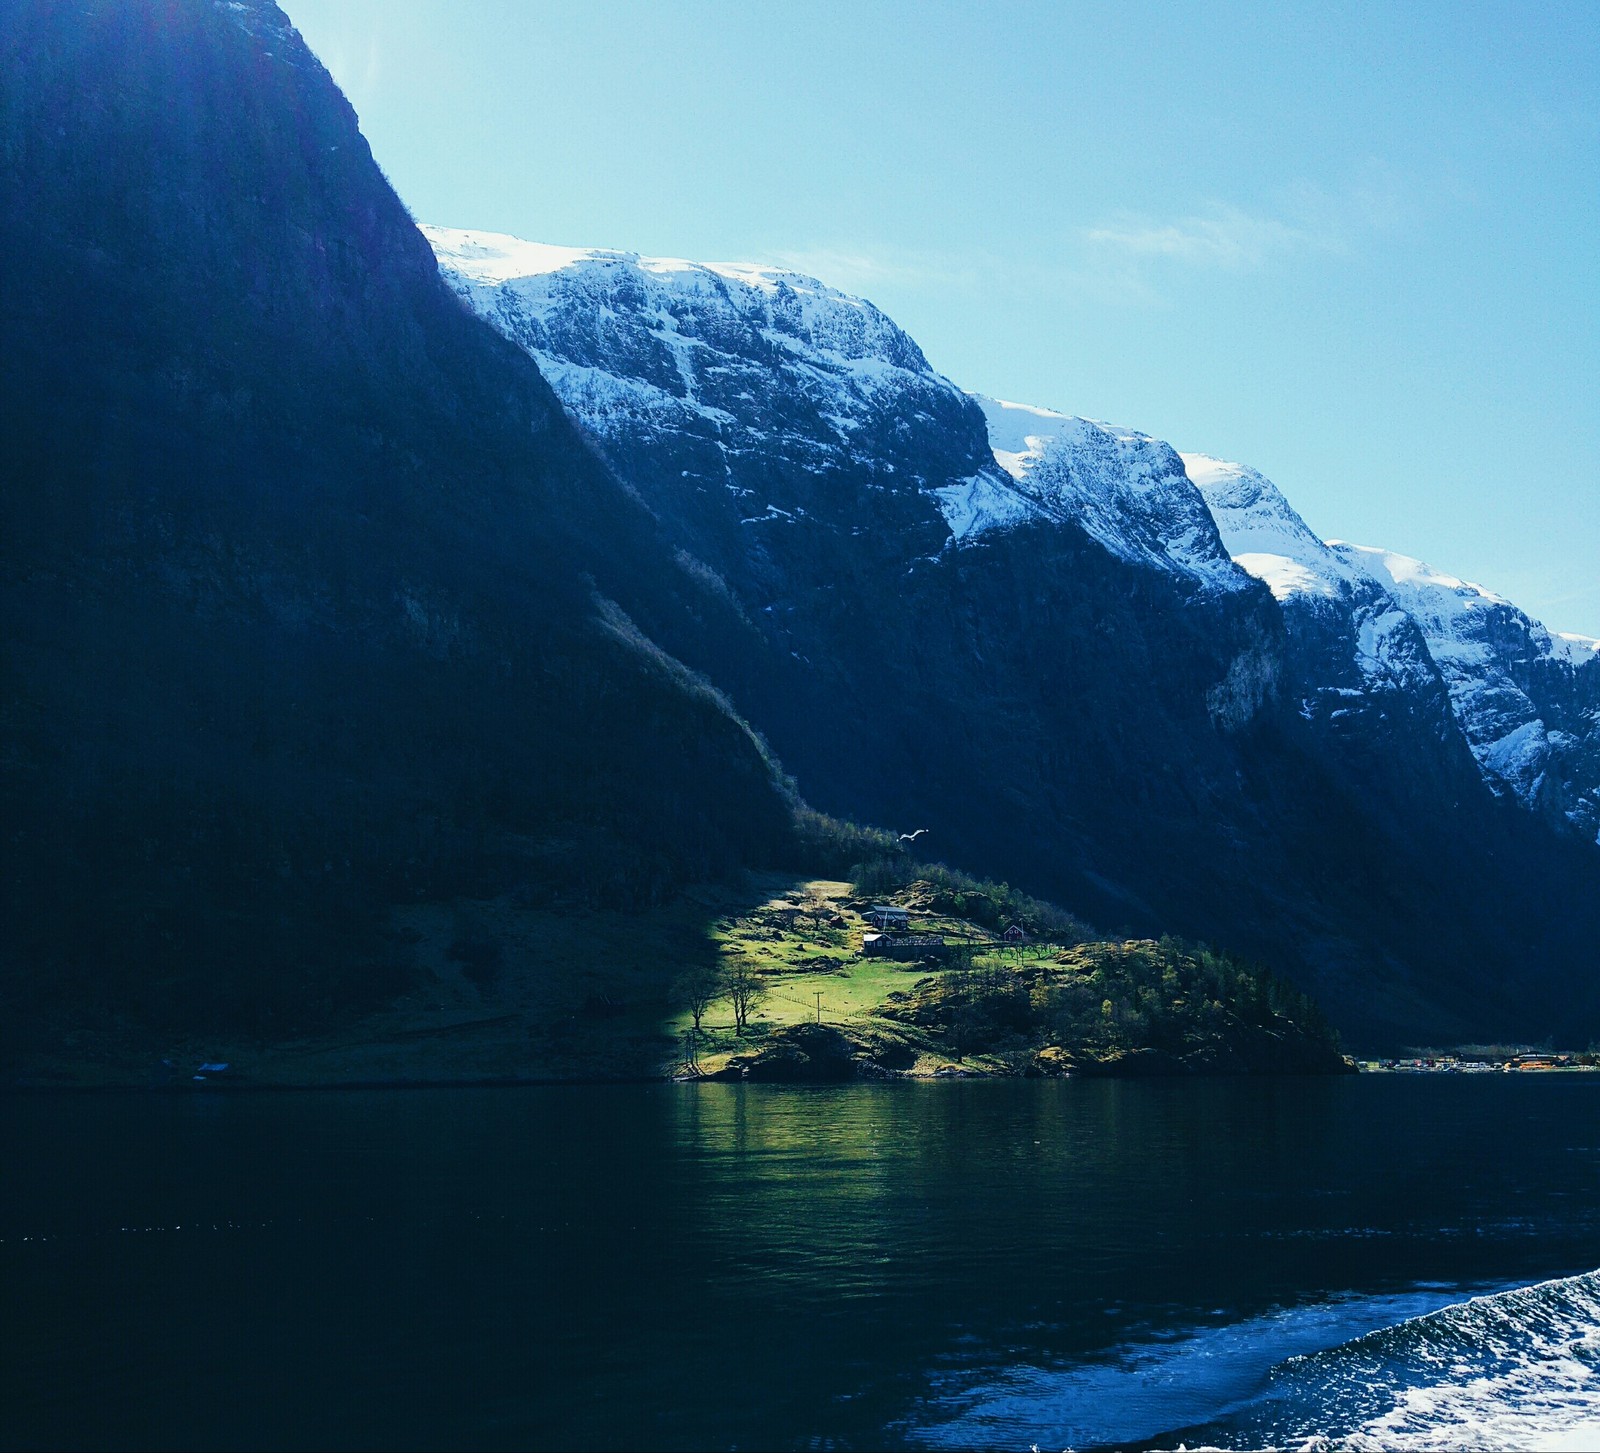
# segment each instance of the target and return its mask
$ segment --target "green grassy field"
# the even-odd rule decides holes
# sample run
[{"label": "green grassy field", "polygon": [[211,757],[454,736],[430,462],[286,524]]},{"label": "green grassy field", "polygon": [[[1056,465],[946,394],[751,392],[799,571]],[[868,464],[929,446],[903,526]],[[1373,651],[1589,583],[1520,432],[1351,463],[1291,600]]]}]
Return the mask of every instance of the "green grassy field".
[{"label": "green grassy field", "polygon": [[[735,1034],[732,1012],[722,1001],[704,1016],[696,1048],[699,1069],[714,1073],[733,1055],[747,1051],[767,1032],[814,1020],[848,1029],[873,1029],[906,1038],[907,1029],[876,1014],[890,994],[904,991],[933,970],[930,965],[861,956],[862,936],[873,929],[863,916],[871,903],[855,897],[849,884],[837,881],[773,879],[757,886],[769,889],[767,898],[718,917],[710,930],[720,964],[746,963],[759,974],[764,990],[746,1037]],[[918,884],[888,900],[912,905],[912,930],[992,947],[992,936],[966,920],[917,910]],[[948,1053],[926,1039],[920,1044],[915,1073],[930,1073],[951,1063]],[[680,1042],[691,1026],[691,1014],[679,1009],[665,1024]],[[981,1067],[981,1058],[964,1062],[968,1068]],[[783,910],[802,908],[791,920]],[[976,963],[987,961],[980,947]]]}]

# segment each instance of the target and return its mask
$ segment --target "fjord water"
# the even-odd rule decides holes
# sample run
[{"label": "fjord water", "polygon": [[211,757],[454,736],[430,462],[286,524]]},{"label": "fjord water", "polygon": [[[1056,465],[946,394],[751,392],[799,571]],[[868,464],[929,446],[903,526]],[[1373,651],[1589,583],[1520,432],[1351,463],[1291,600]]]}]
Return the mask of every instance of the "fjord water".
[{"label": "fjord water", "polygon": [[1579,1436],[1595,1399],[1600,1292],[1600,1077],[1498,1075],[1184,1082],[970,1082],[807,1089],[699,1085],[275,1094],[12,1096],[3,1102],[4,1178],[0,1204],[0,1441],[9,1446],[1082,1447],[1153,1442],[1262,1447],[1325,1433],[1360,1446],[1524,1446]]}]

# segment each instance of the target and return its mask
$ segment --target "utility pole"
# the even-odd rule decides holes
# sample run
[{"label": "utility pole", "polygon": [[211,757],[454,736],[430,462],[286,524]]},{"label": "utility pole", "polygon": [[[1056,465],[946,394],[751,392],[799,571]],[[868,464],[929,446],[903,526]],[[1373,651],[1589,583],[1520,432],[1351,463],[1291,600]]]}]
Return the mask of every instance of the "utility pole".
[{"label": "utility pole", "polygon": [[820,1025],[820,999],[822,990],[814,991],[816,1002],[816,1023]]}]

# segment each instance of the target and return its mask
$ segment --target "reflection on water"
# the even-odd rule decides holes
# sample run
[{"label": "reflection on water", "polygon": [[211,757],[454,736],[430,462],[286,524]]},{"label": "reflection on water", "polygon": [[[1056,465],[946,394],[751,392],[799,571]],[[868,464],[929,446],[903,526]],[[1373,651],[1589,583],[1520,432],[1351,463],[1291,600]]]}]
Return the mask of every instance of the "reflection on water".
[{"label": "reflection on water", "polygon": [[1090,1444],[1212,1421],[1288,1354],[1316,1350],[1482,1288],[1585,1270],[1597,1265],[1596,1086],[1588,1080],[1367,1078],[1349,1080],[906,1084],[808,1089],[724,1085],[273,1095],[12,1097],[5,1103],[0,1231],[5,1443],[231,1446],[813,1446]]}]

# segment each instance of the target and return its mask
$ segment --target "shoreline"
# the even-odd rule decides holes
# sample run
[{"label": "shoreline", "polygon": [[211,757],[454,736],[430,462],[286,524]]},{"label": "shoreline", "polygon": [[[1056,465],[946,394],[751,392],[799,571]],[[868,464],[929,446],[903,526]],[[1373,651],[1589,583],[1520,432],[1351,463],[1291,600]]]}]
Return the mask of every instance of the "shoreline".
[{"label": "shoreline", "polygon": [[317,1082],[214,1076],[198,1082],[192,1079],[161,1082],[115,1079],[89,1081],[20,1076],[0,1084],[0,1096],[69,1094],[228,1095],[292,1093],[496,1089],[661,1085],[691,1087],[706,1085],[819,1088],[894,1084],[995,1083],[1014,1081],[1092,1081],[1189,1082],[1195,1080],[1241,1080],[1347,1078],[1352,1073],[1325,1070],[1275,1071],[1201,1071],[1156,1075],[1110,1070],[1082,1070],[1048,1075],[977,1067],[935,1071],[891,1071],[842,1077],[781,1079],[759,1076],[745,1078],[719,1073],[702,1074],[556,1075],[358,1079]]},{"label": "shoreline", "polygon": [[855,1084],[990,1082],[1028,1079],[1161,1081],[1341,1078],[1349,1075],[1478,1077],[1512,1075],[1568,1076],[1600,1074],[1600,1064],[1532,1064],[1443,1061],[1432,1065],[1348,1057],[1346,1070],[1193,1070],[1172,1074],[1147,1074],[1109,1066],[1081,1067],[1049,1075],[979,1064],[943,1066],[933,1070],[876,1070],[872,1073],[818,1078],[779,1079],[760,1075],[744,1078],[721,1072],[687,1075],[675,1073],[445,1075],[393,1076],[320,1080],[262,1078],[249,1074],[208,1076],[204,1079],[73,1078],[66,1067],[54,1074],[24,1073],[0,1083],[0,1095],[140,1093],[156,1095],[241,1094],[482,1089],[728,1084],[839,1086]]}]

